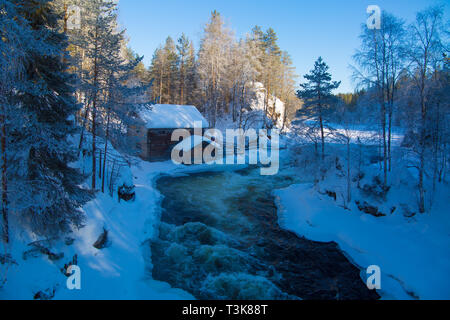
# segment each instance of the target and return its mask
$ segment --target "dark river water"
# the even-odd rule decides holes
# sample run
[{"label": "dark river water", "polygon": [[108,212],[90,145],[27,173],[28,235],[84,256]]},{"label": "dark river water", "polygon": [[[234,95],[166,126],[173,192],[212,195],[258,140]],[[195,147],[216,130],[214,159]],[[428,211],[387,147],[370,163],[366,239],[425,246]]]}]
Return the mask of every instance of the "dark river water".
[{"label": "dark river water", "polygon": [[157,187],[163,196],[159,237],[150,243],[151,248],[154,279],[168,283],[173,287],[185,290],[198,299],[253,299],[257,300],[290,299],[373,299],[379,298],[375,292],[368,290],[360,275],[361,271],[348,260],[335,243],[323,243],[311,241],[281,228],[278,223],[277,210],[273,190],[287,187],[296,182],[285,169],[285,174],[271,177],[261,176],[259,170],[250,168],[238,171],[195,173],[179,177],[163,176],[157,182]]}]

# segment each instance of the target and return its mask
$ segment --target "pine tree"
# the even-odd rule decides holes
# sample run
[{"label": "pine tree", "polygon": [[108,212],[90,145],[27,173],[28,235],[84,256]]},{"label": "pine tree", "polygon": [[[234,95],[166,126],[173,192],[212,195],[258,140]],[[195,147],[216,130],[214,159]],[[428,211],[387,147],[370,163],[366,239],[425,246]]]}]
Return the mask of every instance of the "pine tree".
[{"label": "pine tree", "polygon": [[252,63],[253,66],[257,72],[257,76],[255,80],[259,82],[263,83],[263,76],[264,78],[263,69],[265,52],[264,51],[264,33],[260,26],[255,26],[252,30],[250,35],[247,40],[249,49],[253,58]]},{"label": "pine tree", "polygon": [[148,84],[149,82],[149,76],[148,71],[142,61],[142,57],[141,57],[130,48],[128,47],[126,50],[126,55],[125,60],[126,60],[132,63],[136,64],[136,66],[131,72],[134,77],[141,83],[139,84]]},{"label": "pine tree", "polygon": [[170,104],[175,104],[177,100],[178,94],[177,89],[179,80],[178,75],[178,59],[175,42],[171,37],[168,37],[164,49],[165,55],[167,59],[166,72],[166,82],[167,88],[165,100]]},{"label": "pine tree", "polygon": [[193,104],[198,106],[208,119],[211,126],[215,125],[219,117],[231,115],[234,122],[238,122],[242,125],[242,113],[249,109],[256,97],[255,88],[261,89],[257,82],[262,83],[261,93],[264,91],[264,114],[259,114],[258,118],[264,119],[266,128],[274,123],[285,124],[288,117],[292,116],[292,112],[279,112],[276,106],[278,99],[290,99],[287,105],[293,107],[299,104],[292,86],[294,75],[294,70],[291,63],[283,54],[277,43],[278,39],[275,31],[271,28],[264,32],[258,27],[253,28],[252,33],[245,38],[237,41],[231,30],[227,28],[222,17],[218,12],[214,11],[211,15],[210,21],[205,25],[203,37],[201,41],[197,61],[193,44],[184,34],[179,38],[176,46],[177,54],[177,66],[173,64],[173,43],[170,36],[166,42],[155,51],[150,69],[150,74],[153,81],[152,99],[160,103],[168,103]]},{"label": "pine tree", "polygon": [[325,132],[324,121],[333,101],[332,91],[336,89],[340,86],[340,82],[333,81],[330,73],[328,72],[329,68],[320,56],[319,58],[315,63],[314,69],[310,71],[311,72],[303,77],[309,81],[300,85],[302,89],[298,91],[298,97],[304,101],[304,107],[298,112],[298,116],[304,119],[306,117],[317,122],[320,126],[320,130],[322,149],[322,161],[325,157]]},{"label": "pine tree", "polygon": [[190,80],[191,75],[193,71],[195,60],[192,43],[187,37],[184,33],[178,40],[178,45],[176,46],[178,54],[178,63],[179,77],[178,75],[179,83],[179,104],[183,105],[186,104],[188,93],[192,88],[189,88]]},{"label": "pine tree", "polygon": [[152,90],[152,99],[158,103],[162,103],[163,88],[164,84],[165,73],[165,63],[166,65],[165,59],[164,52],[161,46],[155,50],[153,55],[151,65],[149,71],[152,81],[153,85]]},{"label": "pine tree", "polygon": [[264,88],[264,111],[265,115],[264,120],[264,125],[268,127],[267,118],[277,121],[276,120],[275,106],[268,106],[271,99],[275,103],[277,91],[280,91],[279,81],[282,76],[282,71],[283,67],[282,60],[282,53],[277,43],[278,39],[275,31],[271,28],[270,28],[264,33],[260,27],[256,26],[252,30],[251,38],[250,42],[252,43],[253,53],[256,58],[254,61],[254,66],[258,73],[258,81],[262,83]]},{"label": "pine tree", "polygon": [[178,90],[177,90],[179,81],[178,62],[178,57],[175,44],[172,38],[168,37],[166,40],[164,47],[160,47],[155,51],[150,69],[150,73],[153,80],[154,87],[153,92],[153,98],[163,105],[165,103],[170,104],[175,103],[178,97]]},{"label": "pine tree", "polygon": [[186,82],[185,84],[186,88],[185,95],[185,99],[184,103],[191,105],[196,105],[198,101],[198,88],[197,83],[198,85],[197,66],[196,55],[194,45],[192,41],[190,41],[188,49],[188,53],[186,62],[185,66],[186,72]]},{"label": "pine tree", "polygon": [[10,136],[13,144],[21,146],[21,150],[14,154],[14,165],[10,172],[12,178],[21,185],[15,200],[15,208],[25,222],[29,224],[35,233],[48,235],[69,231],[72,226],[81,227],[84,217],[80,207],[92,197],[89,192],[79,187],[85,178],[75,169],[68,165],[77,159],[73,145],[69,142],[68,137],[77,131],[73,118],[79,107],[74,97],[74,78],[68,71],[68,66],[65,62],[69,60],[65,50],[68,44],[65,35],[58,31],[58,16],[54,11],[49,1],[15,0],[18,13],[26,20],[34,35],[34,45],[30,50],[26,59],[24,77],[33,86],[16,92],[16,98],[26,117],[26,126],[15,123]]},{"label": "pine tree", "polygon": [[9,164],[15,153],[19,150],[17,145],[11,144],[11,132],[14,128],[12,124],[19,125],[25,117],[25,110],[17,107],[17,102],[15,98],[17,90],[24,90],[30,85],[23,76],[25,72],[25,60],[28,58],[27,51],[35,47],[39,47],[34,38],[34,34],[28,24],[22,17],[18,15],[15,4],[7,0],[0,0],[0,33],[2,41],[0,41],[0,130],[1,137],[0,139],[1,147],[1,197],[2,225],[2,238],[5,243],[9,243],[9,215],[11,198],[10,191],[14,196],[14,188],[11,188],[12,180]]}]

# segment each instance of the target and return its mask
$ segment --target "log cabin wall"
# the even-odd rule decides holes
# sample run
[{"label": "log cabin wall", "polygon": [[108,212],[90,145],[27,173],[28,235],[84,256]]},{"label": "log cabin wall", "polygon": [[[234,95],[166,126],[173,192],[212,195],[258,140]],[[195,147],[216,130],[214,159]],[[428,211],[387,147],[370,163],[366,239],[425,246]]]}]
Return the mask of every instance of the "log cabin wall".
[{"label": "log cabin wall", "polygon": [[147,133],[148,129],[143,126],[130,126],[127,132],[128,135],[134,138],[137,138],[137,146],[136,146],[139,151],[139,156],[144,160],[148,161],[148,142]]},{"label": "log cabin wall", "polygon": [[[142,159],[153,162],[162,161],[167,161],[171,159],[171,154],[172,150],[179,142],[171,142],[172,134],[177,129],[147,129],[147,136],[145,146],[141,147],[142,153]],[[194,129],[184,129],[189,131],[193,136],[194,132]],[[205,130],[202,131],[205,132]]]}]

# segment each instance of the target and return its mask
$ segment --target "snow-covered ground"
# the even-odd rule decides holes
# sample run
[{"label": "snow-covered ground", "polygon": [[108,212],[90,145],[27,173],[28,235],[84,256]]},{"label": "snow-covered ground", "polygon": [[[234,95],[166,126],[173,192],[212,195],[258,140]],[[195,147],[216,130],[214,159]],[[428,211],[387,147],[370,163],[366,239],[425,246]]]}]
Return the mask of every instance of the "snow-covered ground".
[{"label": "snow-covered ground", "polygon": [[[160,173],[173,172],[180,168],[170,162],[153,164],[141,162],[130,169],[136,186],[136,202],[119,202],[115,194],[113,199],[107,194],[98,193],[96,198],[83,208],[87,216],[86,226],[72,235],[75,241],[70,247],[60,243],[52,243],[51,252],[64,253],[64,258],[56,262],[52,262],[45,256],[23,260],[22,253],[31,248],[26,245],[35,239],[25,234],[16,234],[12,243],[11,254],[19,265],[12,265],[7,272],[7,281],[4,288],[0,290],[0,299],[33,299],[34,294],[40,291],[50,293],[55,289],[55,299],[194,299],[188,293],[172,288],[167,284],[153,281],[145,269],[152,263],[144,260],[143,250],[146,250],[145,241],[155,236],[158,213],[159,193],[153,189],[152,182]],[[60,271],[66,263],[70,262],[76,253],[78,257],[78,265],[81,269],[82,289],[70,291],[66,287],[66,276]],[[100,251],[92,246],[103,231],[103,227],[107,228],[110,246]]]},{"label": "snow-covered ground", "polygon": [[[325,123],[324,133],[325,139],[327,143],[335,143],[345,137],[350,139],[351,143],[355,144],[360,143],[366,145],[377,145],[380,143],[379,132],[377,132],[376,126],[368,128],[366,124],[356,124],[345,126],[335,123]],[[307,120],[301,125],[296,127],[294,131],[296,131],[301,135],[296,137],[296,139],[303,140],[307,143],[311,142],[304,139],[301,134],[302,132],[307,132],[309,127],[316,127],[317,131],[316,132],[317,136],[315,140],[320,141],[320,135],[319,124],[312,120]],[[393,127],[391,134],[391,144],[393,147],[400,146],[404,138],[404,129],[397,127]]]},{"label": "snow-covered ground", "polygon": [[[329,125],[334,129],[336,133],[340,135],[347,136],[351,139],[352,143],[357,143],[359,138],[361,142],[366,145],[377,144],[379,143],[378,135],[379,133],[374,129],[370,130],[369,131],[365,125],[355,125],[347,127],[333,123]],[[403,140],[404,136],[404,131],[400,128],[393,128],[392,133],[391,139],[392,146],[400,146]],[[332,132],[326,128],[325,133],[327,135],[332,135]],[[332,138],[327,140],[330,142],[334,142]]]},{"label": "snow-covered ground", "polygon": [[[18,233],[16,228],[11,230],[11,245],[1,253],[9,253],[16,262],[8,266],[0,264],[0,282],[6,280],[3,286],[0,285],[0,299],[33,299],[34,295],[40,292],[58,299],[193,299],[192,295],[180,290],[171,288],[168,284],[152,280],[151,275],[151,258],[150,249],[146,241],[157,236],[160,211],[160,193],[154,189],[154,181],[162,174],[183,174],[188,172],[214,169],[207,165],[186,167],[174,165],[171,161],[151,163],[135,159],[136,164],[131,167],[122,167],[118,185],[126,182],[135,184],[136,200],[132,202],[118,201],[118,195],[98,192],[95,199],[85,205],[83,209],[86,215],[85,227],[68,236],[75,241],[70,245],[65,244],[66,239],[43,242],[43,245],[55,254],[64,253],[64,258],[53,262],[45,255],[40,254],[24,259],[23,253],[33,248],[27,244],[43,239],[24,232]],[[77,264],[81,270],[82,290],[68,290],[66,284],[67,278],[63,273],[64,265],[72,262],[75,255],[77,256]],[[109,246],[100,251],[92,246],[103,232],[103,228],[107,229]],[[87,157],[72,165],[80,168],[82,172],[91,172],[91,158]],[[116,157],[120,157],[119,153],[110,146],[110,154]],[[86,145],[90,144],[90,135],[86,135]],[[80,138],[75,137],[75,142]],[[100,143],[99,148],[103,148]]]},{"label": "snow-covered ground", "polygon": [[[123,170],[121,181],[132,181],[136,188],[136,202],[118,202],[116,193],[112,197],[107,194],[98,193],[96,198],[83,207],[87,217],[86,226],[69,236],[74,239],[73,244],[65,245],[65,240],[51,241],[48,246],[54,254],[64,253],[64,258],[53,262],[45,255],[24,259],[23,253],[31,248],[28,244],[39,239],[24,232],[18,234],[15,228],[12,233],[12,245],[6,250],[16,262],[8,266],[0,265],[0,279],[8,279],[0,289],[0,299],[32,299],[39,291],[59,299],[194,299],[192,295],[182,290],[171,288],[169,284],[153,280],[151,276],[151,255],[147,240],[156,238],[159,222],[161,196],[153,185],[160,174],[180,175],[195,171],[229,170],[230,167],[201,165],[188,167],[175,165],[171,161],[160,163],[152,163],[136,160],[136,164]],[[382,272],[382,289],[379,293],[386,299],[450,299],[450,254],[450,218],[448,214],[449,188],[442,188],[435,197],[436,201],[430,213],[407,218],[401,213],[399,205],[411,196],[413,185],[403,185],[409,178],[407,170],[404,176],[393,182],[394,187],[390,192],[386,203],[379,207],[388,216],[377,218],[360,212],[353,201],[347,210],[339,206],[339,202],[318,192],[327,187],[342,186],[342,181],[327,180],[326,185],[314,186],[307,184],[293,185],[287,189],[274,191],[278,199],[280,225],[309,239],[319,241],[336,241],[353,262],[364,270],[370,265],[379,265]],[[66,288],[66,277],[62,272],[64,265],[72,261],[75,254],[81,271],[82,289],[71,291]],[[109,246],[101,250],[94,248],[93,244],[103,232],[103,228],[108,230]],[[76,165],[89,173],[89,158]],[[388,212],[391,205],[396,205],[398,209],[392,215]],[[358,199],[358,192],[353,189],[354,200]],[[365,279],[365,273],[360,276]]]},{"label": "snow-covered ground", "polygon": [[[394,214],[379,218],[360,212],[355,204],[350,205],[350,210],[346,210],[338,205],[333,199],[325,195],[321,195],[314,186],[305,184],[291,186],[286,189],[276,191],[279,209],[279,219],[281,226],[309,239],[319,241],[335,241],[346,254],[363,270],[372,265],[376,265],[381,268],[382,276],[382,289],[378,293],[385,299],[450,299],[450,257],[449,253],[450,243],[449,189],[441,190],[431,212],[411,218],[405,218],[398,209]],[[403,197],[398,193],[394,191],[393,198]],[[367,280],[367,274],[363,273],[362,278]]]},{"label": "snow-covered ground", "polygon": [[[75,241],[70,246],[65,243],[66,239],[43,242],[43,245],[55,254],[64,253],[64,258],[52,262],[47,256],[42,254],[24,259],[23,253],[33,248],[28,244],[43,239],[24,232],[18,233],[16,228],[11,230],[11,244],[4,252],[9,253],[16,262],[8,266],[0,264],[0,284],[6,278],[4,285],[0,287],[0,300],[9,299],[29,300],[34,298],[35,294],[41,292],[55,299],[85,299],[92,300],[115,299],[188,300],[195,299],[192,295],[182,290],[171,288],[169,284],[153,280],[151,276],[151,254],[148,241],[156,237],[159,223],[161,194],[155,189],[155,182],[161,174],[182,175],[192,172],[242,169],[244,166],[213,166],[209,165],[183,166],[177,165],[170,161],[152,163],[133,158],[135,164],[130,167],[122,167],[117,186],[125,183],[135,185],[136,198],[134,202],[118,201],[118,195],[98,192],[95,199],[85,205],[83,209],[86,215],[85,227],[68,236]],[[72,262],[75,255],[77,256],[77,264],[81,270],[81,290],[68,290],[66,284],[67,278],[63,273],[64,265]],[[103,232],[104,228],[108,231],[108,246],[100,251],[92,246]],[[88,155],[72,165],[84,172],[91,172],[91,159]],[[117,158],[121,157],[120,153],[109,145],[109,154]],[[91,135],[87,134],[85,144],[90,145]],[[103,150],[103,145],[99,142],[98,147]],[[90,177],[85,184],[88,189]],[[80,137],[73,137],[75,143]]]}]

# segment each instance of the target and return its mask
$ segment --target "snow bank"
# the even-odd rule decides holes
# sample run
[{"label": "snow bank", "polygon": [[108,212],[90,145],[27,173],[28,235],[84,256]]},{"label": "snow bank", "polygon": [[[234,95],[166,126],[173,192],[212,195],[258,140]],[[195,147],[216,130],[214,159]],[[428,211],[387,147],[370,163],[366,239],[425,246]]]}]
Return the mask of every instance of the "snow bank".
[{"label": "snow bank", "polygon": [[[279,211],[279,221],[281,226],[309,239],[319,241],[334,241],[364,270],[371,265],[379,265],[382,272],[382,290],[378,292],[385,299],[450,299],[450,258],[448,249],[450,248],[450,218],[448,214],[448,196],[445,191],[441,196],[441,200],[430,214],[408,219],[399,214],[378,218],[361,213],[357,210],[348,211],[338,207],[334,201],[327,197],[321,195],[310,185],[301,184],[292,186],[286,189],[277,191]],[[365,280],[368,276],[363,272],[361,277]]]},{"label": "snow bank", "polygon": [[[219,166],[201,165],[188,167],[175,165],[170,161],[166,162],[150,163],[134,159],[135,164],[131,168],[126,166],[122,167],[118,185],[125,183],[135,185],[136,198],[135,202],[118,201],[118,194],[97,193],[96,198],[83,207],[86,217],[85,227],[67,236],[71,239],[62,239],[45,242],[44,245],[56,254],[64,253],[64,258],[53,262],[45,255],[40,254],[24,260],[23,253],[32,248],[27,244],[40,239],[25,232],[16,233],[18,229],[12,228],[11,233],[12,242],[8,251],[16,263],[9,266],[0,264],[0,300],[14,299],[23,300],[33,299],[36,293],[42,292],[54,299],[72,300],[110,300],[135,300],[191,300],[195,297],[182,290],[173,288],[167,283],[153,280],[151,274],[152,265],[150,248],[148,242],[156,237],[159,224],[161,194],[153,185],[161,174],[183,175],[189,172],[235,170],[242,169],[244,166]],[[67,278],[63,273],[64,265],[71,263],[76,255],[77,264],[81,269],[81,290],[68,291],[66,284]],[[100,251],[92,246],[105,229],[108,231],[108,246]],[[71,165],[87,173],[91,170],[92,159],[88,156]],[[114,156],[121,156],[111,145],[108,152]],[[89,145],[91,136],[86,132],[85,143]],[[1,281],[6,278],[7,281],[2,285]],[[74,142],[78,141],[79,137],[74,137]]]},{"label": "snow bank", "polygon": [[[84,210],[87,218],[85,227],[68,236],[74,239],[72,245],[65,245],[64,240],[52,241],[46,245],[54,253],[63,253],[64,257],[57,261],[50,261],[45,254],[24,260],[23,253],[31,248],[27,244],[38,239],[27,234],[13,234],[11,253],[17,264],[9,267],[7,271],[2,269],[8,281],[0,290],[0,299],[33,299],[34,295],[40,291],[51,295],[55,299],[125,299],[194,299],[191,295],[181,290],[171,288],[168,284],[152,280],[151,275],[151,256],[146,241],[156,236],[156,227],[159,222],[159,192],[153,188],[153,182],[160,173],[178,171],[173,163],[151,163],[139,162],[137,166],[122,169],[122,179],[126,180],[130,177],[136,186],[136,202],[119,202],[116,194],[111,197],[107,194],[98,193],[96,199],[85,205]],[[81,269],[82,289],[71,291],[66,288],[66,277],[63,273],[64,265],[72,261],[76,254],[77,264]],[[108,246],[100,251],[92,246],[102,233],[105,228],[108,232]]]}]

